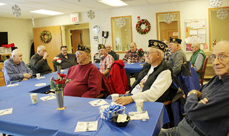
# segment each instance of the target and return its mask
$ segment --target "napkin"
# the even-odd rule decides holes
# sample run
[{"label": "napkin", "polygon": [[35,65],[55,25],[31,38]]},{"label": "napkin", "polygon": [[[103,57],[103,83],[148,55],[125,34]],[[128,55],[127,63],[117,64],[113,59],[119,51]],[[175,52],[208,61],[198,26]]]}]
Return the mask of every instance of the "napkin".
[{"label": "napkin", "polygon": [[67,71],[65,70],[61,70],[61,72]]},{"label": "napkin", "polygon": [[147,111],[142,111],[144,112],[130,112],[128,113],[130,117],[130,120],[141,120],[146,121],[144,120],[149,119],[149,116]]},{"label": "napkin", "polygon": [[13,108],[9,108],[9,109],[0,110],[0,116],[7,115],[8,114],[12,114]]},{"label": "napkin", "polygon": [[39,83],[34,86],[46,86],[46,83]]},{"label": "napkin", "polygon": [[78,122],[74,132],[78,132],[91,131],[97,131],[98,123],[98,121],[91,121],[87,122]]},{"label": "napkin", "polygon": [[9,84],[11,85],[7,85],[7,87],[18,86],[20,84]]},{"label": "napkin", "polygon": [[46,101],[51,100],[57,98],[53,95],[48,95],[50,96],[45,96],[40,98],[41,100]]},{"label": "napkin", "polygon": [[45,76],[41,76],[40,78],[45,78]]},{"label": "napkin", "polygon": [[89,102],[92,106],[99,106],[103,105],[108,104],[107,102],[101,99],[97,100],[96,100]]}]

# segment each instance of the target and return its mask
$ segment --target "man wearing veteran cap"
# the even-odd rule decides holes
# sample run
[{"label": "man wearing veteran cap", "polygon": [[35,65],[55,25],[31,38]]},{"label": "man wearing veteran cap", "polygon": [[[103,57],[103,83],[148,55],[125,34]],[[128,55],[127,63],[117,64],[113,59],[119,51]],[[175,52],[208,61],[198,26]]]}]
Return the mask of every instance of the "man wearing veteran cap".
[{"label": "man wearing veteran cap", "polygon": [[169,64],[172,68],[174,74],[176,75],[181,71],[181,67],[184,61],[186,61],[186,57],[184,53],[181,49],[180,45],[182,41],[181,39],[173,38],[170,37],[170,41],[169,48],[171,53],[170,58],[168,62]]},{"label": "man wearing veteran cap", "polygon": [[64,95],[67,96],[86,97],[90,98],[94,98],[99,95],[102,89],[102,75],[96,66],[89,62],[90,50],[88,47],[80,45],[78,45],[76,55],[77,61],[79,64],[74,66],[70,68],[69,69],[66,77],[72,80],[66,85],[66,86],[64,89]]},{"label": "man wearing veteran cap", "polygon": [[162,102],[170,100],[174,97],[178,89],[174,89],[171,85],[173,78],[175,78],[172,73],[172,70],[169,64],[164,60],[163,60],[165,48],[167,46],[163,42],[155,40],[149,40],[149,43],[146,56],[147,58],[147,62],[143,67],[137,79],[132,86],[128,94],[125,94],[126,97],[120,97],[115,101],[119,104],[124,105],[131,103],[136,100],[138,99],[142,99],[145,101],[158,102]]},{"label": "man wearing veteran cap", "polygon": [[99,54],[100,58],[100,72],[106,76],[108,76],[108,74],[110,70],[111,66],[114,61],[114,58],[110,55],[107,53],[106,48],[103,44],[99,44],[98,47]]},{"label": "man wearing veteran cap", "polygon": [[229,94],[228,96],[229,90],[229,56],[228,58],[229,50],[229,41],[220,41],[214,47],[212,53],[210,57],[210,61],[212,62],[213,67],[216,74],[207,84],[203,85],[199,91],[195,90],[190,91],[187,96],[187,100],[184,106],[184,110],[186,115],[180,122],[177,127],[173,127],[169,129],[162,129],[158,136],[229,136]]}]

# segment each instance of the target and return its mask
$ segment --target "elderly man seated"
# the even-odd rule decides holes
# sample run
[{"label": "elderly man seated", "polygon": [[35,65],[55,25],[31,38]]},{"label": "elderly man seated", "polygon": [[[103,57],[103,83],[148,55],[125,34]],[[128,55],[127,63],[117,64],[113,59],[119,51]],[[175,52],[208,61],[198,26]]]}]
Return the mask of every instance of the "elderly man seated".
[{"label": "elderly man seated", "polygon": [[40,73],[42,75],[47,74],[52,72],[52,70],[49,66],[47,62],[48,52],[47,54],[46,47],[42,45],[41,45],[37,47],[37,53],[32,56],[30,61],[30,65],[31,69],[32,70],[34,75],[37,73]]},{"label": "elderly man seated", "polygon": [[32,77],[32,70],[29,69],[25,64],[22,59],[22,52],[18,49],[15,50],[14,49],[11,55],[13,57],[9,59],[5,61],[4,60],[3,71],[6,85],[8,85],[13,82],[17,82],[29,79]]},{"label": "elderly man seated", "polygon": [[199,91],[195,90],[190,91],[188,95],[186,103],[184,108],[187,115],[183,119],[178,125],[179,126],[164,130],[160,130],[159,136],[216,136],[228,136],[229,134],[229,94],[228,96],[229,90],[229,56],[228,58],[229,50],[229,41],[221,41],[214,46],[210,59],[213,65],[216,75],[206,84]]},{"label": "elderly man seated", "polygon": [[[76,59],[76,55],[71,53],[66,52],[68,51],[67,46],[62,46],[60,47],[61,53],[56,56],[57,57],[61,58],[62,60],[61,64],[61,68],[64,69],[69,68],[75,65]],[[58,69],[54,66],[55,71]]]},{"label": "elderly man seated", "polygon": [[86,97],[90,98],[94,98],[99,95],[102,89],[102,75],[96,66],[89,62],[90,50],[88,47],[84,46],[78,45],[76,55],[77,60],[78,64],[70,68],[69,69],[66,77],[72,80],[68,83],[64,89],[64,95],[67,96]]},{"label": "elderly man seated", "polygon": [[172,68],[174,74],[176,75],[181,72],[181,68],[182,64],[186,61],[186,57],[183,51],[182,50],[180,45],[182,41],[181,39],[173,38],[170,37],[170,41],[169,48],[171,53],[170,58],[168,61],[168,63]]},{"label": "elderly man seated", "polygon": [[[124,56],[123,60],[126,64],[128,61],[129,58],[131,63],[135,63],[140,62],[140,58],[137,53],[137,46],[135,42],[132,42],[130,45],[130,50],[126,52],[125,56]],[[142,60],[144,62],[145,62],[145,58],[143,55]]]},{"label": "elderly man seated", "polygon": [[[193,43],[191,47],[191,49],[193,53],[192,57],[191,55],[190,61],[196,71],[201,70],[202,70],[202,67],[206,56],[203,50],[200,49],[200,43]],[[201,73],[198,73],[199,80],[201,77]]]},{"label": "elderly man seated", "polygon": [[147,57],[147,62],[142,69],[137,79],[128,93],[124,95],[126,97],[120,97],[115,101],[119,104],[124,105],[131,103],[136,100],[139,99],[143,99],[144,101],[148,101],[155,102],[153,101],[162,102],[167,101],[172,99],[171,94],[175,95],[177,91],[172,91],[171,87],[172,79],[173,81],[173,76],[171,68],[166,61],[163,60],[165,48],[166,46],[163,42],[155,40],[149,40],[149,44],[146,57]]},{"label": "elderly man seated", "polygon": [[109,54],[114,58],[114,61],[118,60],[118,55],[116,54],[117,53],[111,50],[111,46],[108,42],[106,45],[106,49]]},{"label": "elderly man seated", "polygon": [[100,72],[107,77],[109,74],[111,66],[114,61],[114,58],[112,56],[108,54],[106,49],[104,45],[103,44],[99,44],[98,48],[100,61]]}]

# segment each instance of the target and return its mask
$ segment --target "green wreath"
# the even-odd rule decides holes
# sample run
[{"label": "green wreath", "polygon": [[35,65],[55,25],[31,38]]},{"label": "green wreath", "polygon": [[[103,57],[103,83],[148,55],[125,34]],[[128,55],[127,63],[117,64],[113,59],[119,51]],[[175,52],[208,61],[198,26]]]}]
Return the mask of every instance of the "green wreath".
[{"label": "green wreath", "polygon": [[[136,25],[136,29],[138,33],[142,34],[146,34],[150,31],[151,27],[151,26],[150,22],[146,19],[141,19],[143,20],[139,20]],[[142,29],[141,26],[143,24],[145,24],[145,29]]]},{"label": "green wreath", "polygon": [[45,43],[49,43],[51,41],[52,37],[51,32],[50,32],[46,30],[45,30],[41,33],[40,37],[41,41]]}]

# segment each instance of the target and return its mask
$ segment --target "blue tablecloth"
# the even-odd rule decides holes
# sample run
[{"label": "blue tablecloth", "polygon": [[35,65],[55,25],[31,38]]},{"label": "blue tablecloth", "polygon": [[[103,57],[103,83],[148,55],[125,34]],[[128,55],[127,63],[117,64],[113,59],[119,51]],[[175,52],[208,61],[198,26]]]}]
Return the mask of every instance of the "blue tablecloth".
[{"label": "blue tablecloth", "polygon": [[[134,136],[132,135],[156,136],[159,132],[163,124],[169,122],[168,118],[167,113],[162,103],[152,102],[144,102],[144,107],[143,109],[148,111],[150,119],[145,121],[137,120],[131,120],[126,127],[120,128],[111,122],[106,121],[100,118],[99,108],[91,106],[88,102],[96,99],[91,98],[85,98],[64,96],[64,104],[66,107],[66,109],[62,111],[56,111],[57,103],[55,99],[43,102],[39,98],[45,96],[45,94],[38,94],[38,99],[38,103],[34,105],[31,102],[29,93],[23,93],[21,94],[0,102],[0,110],[8,108],[13,108],[13,114],[8,115],[0,116],[0,132],[9,134],[14,135],[31,135],[35,136],[42,135],[54,136],[65,135],[97,135],[102,136],[106,135],[113,136],[120,136],[125,135]],[[87,120],[94,121],[98,120],[98,130],[94,132],[74,132],[76,126],[78,121],[89,121]],[[135,103],[132,103],[128,105],[127,104],[125,112],[136,111],[135,107]],[[111,100],[104,99],[110,104]]]},{"label": "blue tablecloth", "polygon": [[[140,73],[141,70],[143,66],[145,63],[143,63],[143,65],[140,65],[140,63],[133,63],[131,64],[125,63],[125,66],[124,66],[126,73]],[[92,63],[99,69],[100,68],[99,64],[101,63]]]},{"label": "blue tablecloth", "polygon": [[[144,122],[139,120],[137,121],[130,121],[127,127],[121,128],[117,127],[115,124],[106,121],[100,118],[100,114],[98,108],[91,106],[88,102],[96,99],[91,98],[85,98],[64,96],[64,105],[68,108],[62,111],[57,111],[57,102],[55,99],[48,101],[43,102],[40,98],[46,95],[44,94],[38,94],[38,102],[35,106],[31,103],[30,94],[32,92],[39,92],[49,88],[50,84],[50,78],[57,77],[57,73],[56,72],[45,75],[46,78],[38,80],[36,78],[20,82],[18,86],[12,87],[0,87],[0,110],[11,108],[13,108],[13,114],[8,115],[0,116],[0,132],[13,135],[34,135],[32,136],[41,135],[55,136],[62,135],[99,135],[103,136],[108,134],[112,136],[123,135],[142,135],[149,136],[158,134],[161,128],[165,123],[169,122],[168,116],[163,104],[154,102],[144,102],[144,110],[148,111],[150,119]],[[78,121],[89,121],[87,120],[93,121],[98,120],[98,130],[94,132],[74,132],[74,130]],[[126,113],[131,111],[135,111],[135,103],[132,103],[126,106]],[[46,86],[38,87],[34,86],[38,83],[46,83]],[[112,100],[104,100],[110,103]],[[67,74],[67,70],[63,73]]]}]

